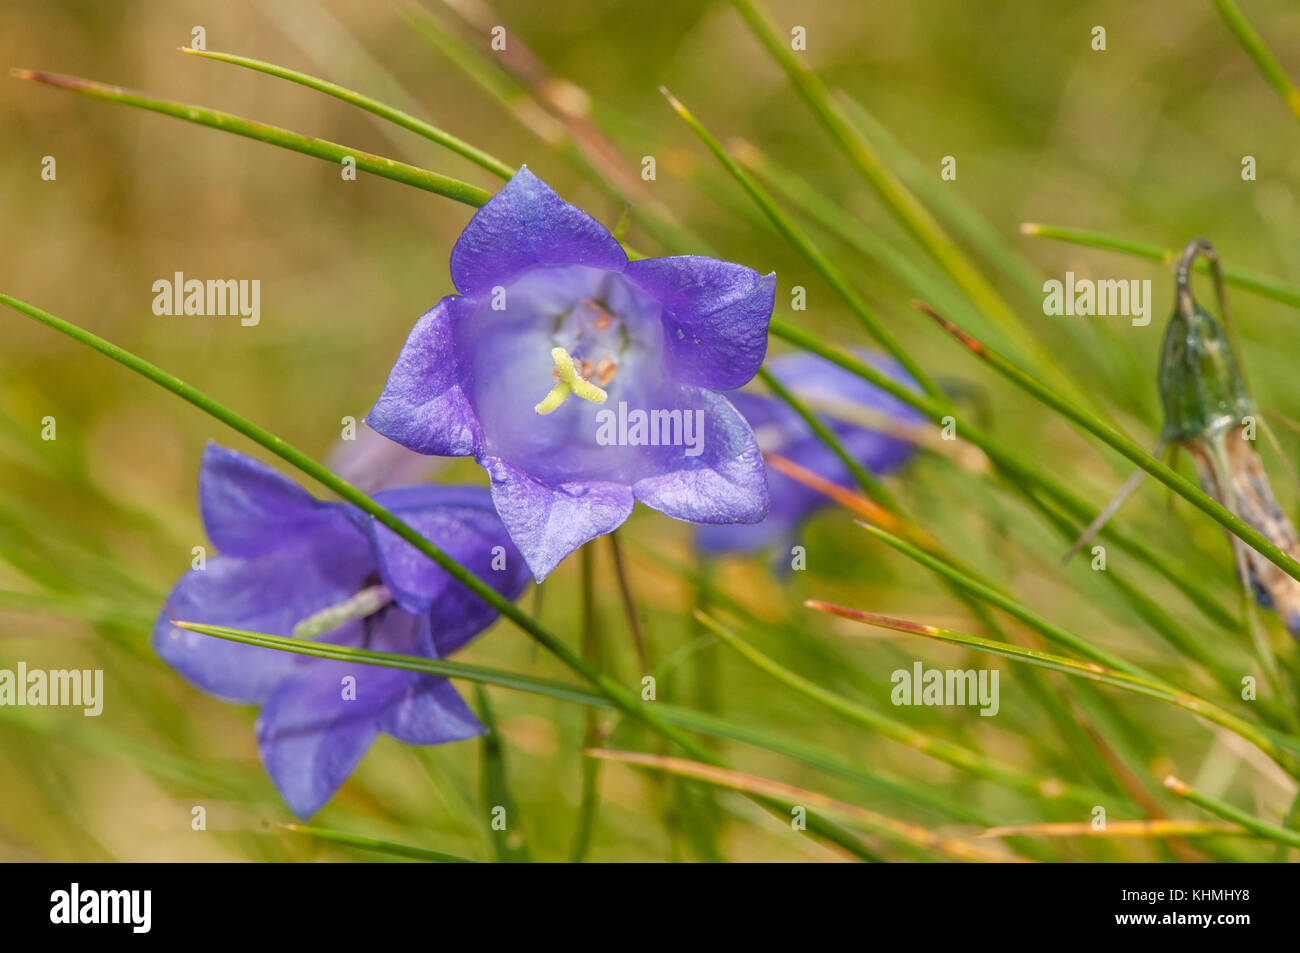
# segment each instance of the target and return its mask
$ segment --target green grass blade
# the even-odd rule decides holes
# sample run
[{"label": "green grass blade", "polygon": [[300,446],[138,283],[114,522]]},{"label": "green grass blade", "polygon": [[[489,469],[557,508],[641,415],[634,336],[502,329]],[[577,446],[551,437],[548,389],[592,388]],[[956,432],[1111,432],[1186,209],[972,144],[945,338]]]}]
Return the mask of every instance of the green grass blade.
[{"label": "green grass blade", "polygon": [[1039,342],[1028,333],[1016,315],[926,208],[884,163],[872,145],[846,118],[820,79],[776,32],[768,19],[752,0],[731,0],[735,7],[764,47],[780,66],[794,88],[852,165],[876,192],[886,206],[983,313],[987,314],[1019,349],[1031,357],[1036,365],[1054,370],[1058,377],[1069,380],[1054,359]]},{"label": "green grass blade", "polygon": [[1286,105],[1296,117],[1300,120],[1300,92],[1257,32],[1252,27],[1233,0],[1214,0],[1214,4],[1224,21],[1265,78],[1278,92]]},{"label": "green grass blade", "polygon": [[[1069,244],[1115,252],[1172,265],[1178,260],[1180,252],[1151,244],[1090,230],[1034,223],[1025,223],[1020,226],[1022,233],[1030,236],[1046,238]],[[1296,308],[1300,308],[1300,289],[1256,272],[1224,264],[1223,271],[1225,283],[1260,296],[1272,299]],[[1209,274],[1210,268],[1207,258],[1197,258],[1193,267],[1198,273]]]},{"label": "green grass blade", "polygon": [[[1067,488],[1005,446],[963,420],[959,433],[960,437],[983,451],[1009,479],[1013,486],[1037,490],[1077,521],[1076,531],[1091,522],[1098,512]],[[817,336],[774,316],[770,325],[771,334],[844,368],[916,409],[938,425],[951,411],[947,406],[908,389],[845,349],[827,344]],[[1118,523],[1112,522],[1102,529],[1102,536],[1116,542],[1174,585],[1209,618],[1222,628],[1235,631],[1237,620],[1206,593],[1201,582],[1188,576],[1180,564],[1162,558],[1139,538],[1123,530]],[[1043,504],[1031,493],[1029,499],[1040,508]]]},{"label": "green grass blade", "polygon": [[1259,836],[1273,840],[1293,848],[1300,848],[1300,833],[1268,823],[1233,806],[1198,792],[1176,777],[1171,776],[1165,779],[1165,786],[1175,794],[1214,814],[1236,823]]},{"label": "green grass blade", "polygon": [[358,92],[320,78],[252,58],[221,52],[188,48],[182,48],[184,53],[239,66],[290,81],[318,91],[355,106],[417,134],[458,154],[491,173],[504,179],[510,178],[516,170],[501,160],[430,123]]},{"label": "green grass blade", "polygon": [[[320,642],[313,642],[187,621],[183,628],[230,641],[308,656],[406,670],[491,685],[603,710],[615,709],[609,699],[580,687],[529,675],[449,660],[387,653]],[[666,722],[709,736],[736,741],[804,762],[816,768],[899,798],[903,803],[914,802],[959,820],[976,821],[963,816],[970,813],[961,805],[949,801],[912,782],[890,780],[829,749],[783,736],[767,730],[735,723],[718,716],[658,701],[657,709]]]},{"label": "green grass blade", "polygon": [[1260,748],[1288,772],[1300,778],[1300,743],[1267,730],[1194,695],[1159,682],[1068,658],[909,621],[813,600],[804,603],[810,608],[868,625],[914,634],[1098,682],[1175,705],[1231,731]]},{"label": "green grass blade", "polygon": [[424,861],[446,863],[474,863],[478,861],[429,848],[401,844],[343,832],[296,824],[283,824],[284,829],[309,836],[313,838],[365,850]]},{"label": "green grass blade", "polygon": [[944,739],[934,738],[818,685],[790,670],[763,653],[708,615],[697,612],[696,618],[716,636],[748,661],[795,691],[850,720],[912,749],[988,780],[997,782],[1037,798],[1066,796],[1081,803],[1095,803],[1100,794],[1072,787],[1054,778],[1035,778],[1004,766],[985,756]]},{"label": "green grass blade", "polygon": [[508,863],[529,862],[530,854],[517,803],[509,783],[502,740],[498,730],[494,711],[483,684],[474,685],[479,718],[487,730],[481,741],[480,788],[485,819],[491,825],[500,816],[506,825],[499,830],[491,826],[491,839],[497,862]]},{"label": "green grass blade", "polygon": [[489,684],[572,703],[602,707],[612,706],[608,699],[577,686],[524,674],[449,660],[382,652],[325,642],[290,638],[185,620],[176,620],[173,624],[180,628],[228,641],[313,657],[461,679],[478,684]]},{"label": "green grass blade", "polygon": [[942,392],[918,363],[901,347],[868,304],[824,254],[792,220],[780,210],[770,196],[731,156],[712,134],[708,132],[689,110],[666,89],[661,86],[661,91],[675,110],[715,156],[733,178],[757,204],[780,234],[795,247],[844,301],[859,322],[876,341],[897,360],[914,380],[931,396],[941,396]]},{"label": "green grass blade", "polygon": [[1153,676],[1127,661],[1048,621],[999,591],[944,563],[909,543],[882,529],[860,522],[865,530],[903,554],[970,593],[998,608],[1030,627],[1051,643],[1065,647],[1097,663],[1119,671],[1154,680]]},{"label": "green grass blade", "polygon": [[[570,856],[571,862],[580,863],[586,858],[594,829],[600,801],[599,782],[599,762],[584,758],[581,768],[581,797],[577,830]],[[593,547],[584,547],[580,553],[581,597],[581,644],[584,657],[597,668],[601,666],[601,648],[595,606]],[[587,709],[582,745],[583,749],[599,747],[602,741],[598,711]]]},{"label": "green grass blade", "polygon": [[732,143],[732,152],[737,161],[788,204],[837,239],[896,278],[915,297],[932,296],[956,313],[980,323],[985,322],[982,314],[972,306],[947,277],[917,263],[908,249],[901,249],[887,237],[882,237],[830,198],[748,142]]},{"label": "green grass blade", "polygon": [[977,844],[940,834],[806,789],[741,772],[719,769],[714,766],[682,759],[635,752],[598,749],[584,752],[589,758],[605,760],[651,770],[662,771],[734,791],[778,796],[807,808],[815,807],[841,817],[870,833],[905,842],[918,849],[966,862],[1002,862],[1019,859],[1001,853],[986,851]]},{"label": "green grass blade", "polygon": [[758,377],[774,395],[789,406],[844,464],[863,492],[868,498],[891,510],[897,510],[897,505],[892,496],[879,480],[864,467],[844,446],[838,437],[825,422],[778,380],[764,365],[758,372]]},{"label": "green grass blade", "polygon": [[352,158],[359,170],[408,185],[476,207],[482,206],[492,194],[467,183],[401,162],[321,139],[315,139],[278,127],[245,119],[231,114],[194,105],[152,98],[131,90],[70,76],[17,69],[10,72],[18,78],[72,91],[91,98],[147,110],[273,145],[340,165],[345,158]]},{"label": "green grass blade", "polygon": [[924,308],[951,334],[972,353],[1022,389],[1084,430],[1096,437],[1159,480],[1295,579],[1300,580],[1300,563],[1240,517],[1230,511],[1184,477],[1160,461],[1154,458],[1131,438],[1076,407],[1067,399],[1017,366],[1008,359],[975,339],[949,321]]},{"label": "green grass blade", "polygon": [[848,118],[878,150],[884,162],[897,171],[904,184],[941,217],[955,233],[1012,281],[1017,289],[1027,300],[1036,301],[1041,296],[1042,275],[1007,240],[1002,233],[962,197],[962,193],[935,175],[932,167],[923,166],[858,100],[838,90],[833,94],[844,106]]}]

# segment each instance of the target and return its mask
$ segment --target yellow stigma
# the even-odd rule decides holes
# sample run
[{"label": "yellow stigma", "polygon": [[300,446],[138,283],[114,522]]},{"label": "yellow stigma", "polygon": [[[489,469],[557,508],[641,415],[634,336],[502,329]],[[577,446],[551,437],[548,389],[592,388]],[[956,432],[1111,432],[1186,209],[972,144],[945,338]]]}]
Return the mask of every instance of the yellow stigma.
[{"label": "yellow stigma", "polygon": [[597,404],[603,404],[607,398],[606,391],[581,376],[578,371],[571,356],[564,348],[554,347],[551,352],[555,367],[554,373],[558,381],[542,401],[535,405],[535,412],[544,415],[551,413],[564,403],[571,394]]}]

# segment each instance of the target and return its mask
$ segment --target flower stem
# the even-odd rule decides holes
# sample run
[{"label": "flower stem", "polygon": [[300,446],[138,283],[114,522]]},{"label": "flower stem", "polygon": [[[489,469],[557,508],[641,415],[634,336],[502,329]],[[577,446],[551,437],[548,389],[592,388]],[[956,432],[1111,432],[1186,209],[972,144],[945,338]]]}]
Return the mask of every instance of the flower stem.
[{"label": "flower stem", "polygon": [[[580,549],[581,629],[581,644],[584,659],[598,669],[601,664],[600,643],[596,617],[594,586],[593,545],[589,542]],[[584,758],[581,768],[582,788],[578,827],[570,857],[571,862],[579,863],[584,860],[588,851],[599,805],[599,761]],[[598,748],[602,743],[599,713],[590,707],[585,713],[585,726],[582,748],[587,749]]]},{"label": "flower stem", "polygon": [[648,645],[643,628],[624,559],[618,530],[614,530],[607,537],[611,551],[612,563],[619,590],[620,599],[628,626],[643,673],[651,671]]}]

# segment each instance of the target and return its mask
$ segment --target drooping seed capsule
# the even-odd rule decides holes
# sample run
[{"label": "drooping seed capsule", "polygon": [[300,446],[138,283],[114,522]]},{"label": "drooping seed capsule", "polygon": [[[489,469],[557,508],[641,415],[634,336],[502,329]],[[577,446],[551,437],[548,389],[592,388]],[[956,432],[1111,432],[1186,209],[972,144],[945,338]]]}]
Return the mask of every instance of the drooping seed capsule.
[{"label": "drooping seed capsule", "polygon": [[[1256,413],[1231,341],[1222,324],[1196,302],[1191,286],[1192,265],[1198,255],[1205,255],[1212,264],[1222,314],[1229,320],[1218,254],[1206,239],[1191,240],[1181,256],[1176,275],[1176,305],[1163,340],[1158,378],[1165,419],[1162,442],[1184,447],[1193,458],[1203,490],[1291,556],[1300,556],[1296,532],[1277,502],[1252,440],[1254,429],[1247,426]],[[1300,637],[1300,583],[1254,550],[1234,539],[1253,595],[1262,606],[1276,610],[1293,636]]]}]

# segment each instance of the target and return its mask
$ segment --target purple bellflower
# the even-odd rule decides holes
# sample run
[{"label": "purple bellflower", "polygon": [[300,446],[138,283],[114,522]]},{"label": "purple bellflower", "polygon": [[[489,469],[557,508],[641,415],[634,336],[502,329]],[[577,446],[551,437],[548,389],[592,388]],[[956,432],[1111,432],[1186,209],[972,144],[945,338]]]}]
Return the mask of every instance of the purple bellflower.
[{"label": "purple bellflower", "polygon": [[[775,377],[798,398],[818,412],[841,441],[848,453],[876,475],[884,475],[904,465],[914,453],[914,445],[871,426],[870,415],[905,426],[923,423],[926,419],[912,408],[849,371],[810,353],[794,352],[770,359],[766,364]],[[697,544],[707,554],[754,553],[775,546],[789,546],[802,522],[828,501],[820,492],[783,474],[769,470],[770,510],[766,520],[746,526],[705,526],[697,529]],[[845,488],[856,485],[847,467],[787,404],[773,397],[751,393],[736,393],[727,395],[753,427],[763,451],[780,455]],[[901,383],[916,386],[895,361],[876,355],[862,354],[863,359]]]},{"label": "purple bellflower", "polygon": [[449,270],[458,293],[444,298],[416,322],[367,421],[374,429],[412,450],[442,456],[472,456],[488,473],[495,508],[538,581],[582,544],[623,524],[638,501],[669,516],[699,523],[753,523],[765,517],[769,500],[759,447],[746,421],[720,392],[750,381],[764,357],[776,279],[735,263],[687,255],[632,261],[604,226],[560,197],[524,167],[474,215],[453,248]]},{"label": "purple bellflower", "polygon": [[[493,622],[495,612],[407,542],[351,505],[320,501],[268,466],[214,443],[204,453],[199,483],[202,518],[209,538],[220,553],[185,574],[172,590],[155,625],[152,644],[159,655],[190,682],[219,698],[262,706],[255,730],[262,762],[287,803],[302,818],[320,809],[352,771],[381,731],[409,744],[436,744],[468,738],[484,730],[448,680],[433,675],[312,657],[230,642],[174,627],[171,620],[193,621],[394,653],[440,658],[452,653]],[[383,491],[374,498],[508,598],[516,598],[528,580],[526,568],[494,512],[487,492],[481,488],[427,485]]]}]

